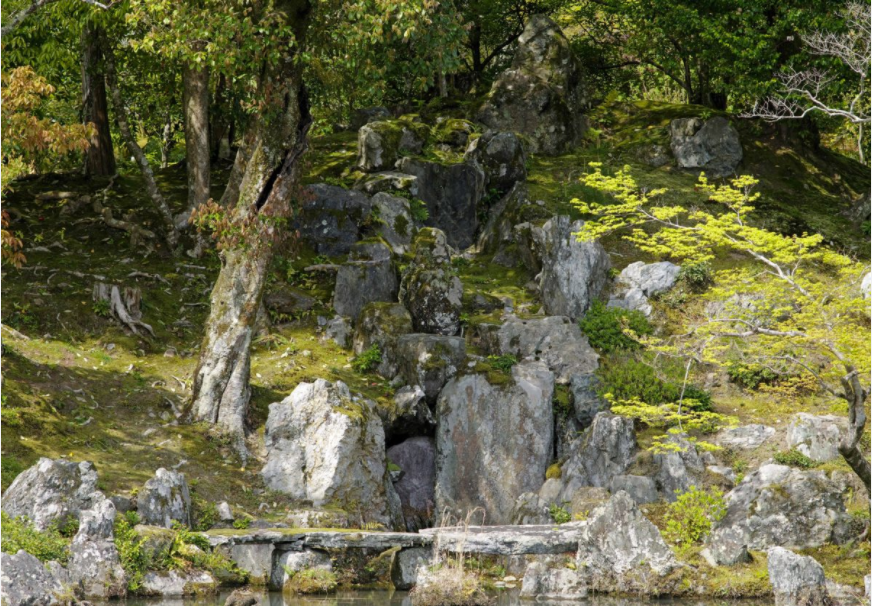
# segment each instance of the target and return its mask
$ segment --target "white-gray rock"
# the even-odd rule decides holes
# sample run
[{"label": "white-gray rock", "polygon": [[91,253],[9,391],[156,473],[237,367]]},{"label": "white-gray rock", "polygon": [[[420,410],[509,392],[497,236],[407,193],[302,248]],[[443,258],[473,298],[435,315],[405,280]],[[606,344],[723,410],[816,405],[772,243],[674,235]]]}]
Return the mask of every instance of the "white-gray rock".
[{"label": "white-gray rock", "polygon": [[334,293],[333,306],[338,315],[355,318],[368,303],[377,302],[391,302],[396,301],[398,285],[396,270],[393,264],[390,248],[381,242],[359,242],[351,247],[348,260],[337,271]]},{"label": "white-gray rock", "polygon": [[417,571],[419,567],[426,566],[430,562],[432,555],[432,549],[429,547],[414,547],[400,550],[393,555],[390,572],[391,576],[391,580],[395,588],[399,590],[408,590],[415,586],[417,579]]},{"label": "white-gray rock", "polygon": [[332,561],[328,553],[310,549],[305,549],[301,551],[283,551],[275,554],[269,586],[275,590],[281,590],[291,577],[291,573],[299,572],[303,570],[314,569],[332,570]]},{"label": "white-gray rock", "polygon": [[609,306],[639,311],[649,316],[652,310],[648,297],[666,292],[674,286],[678,279],[680,271],[679,266],[669,262],[645,263],[640,261],[632,263],[622,270],[617,279],[618,289],[609,302]]},{"label": "white-gray rock", "polygon": [[377,213],[378,221],[376,228],[377,233],[387,241],[394,253],[401,255],[407,251],[415,231],[415,225],[411,214],[409,200],[383,192],[374,194],[371,201],[374,213]]},{"label": "white-gray rock", "polygon": [[147,481],[137,495],[137,511],[142,523],[146,524],[171,528],[174,520],[190,527],[191,521],[191,499],[189,489],[183,473],[160,468],[156,472],[154,477]]},{"label": "white-gray rock", "polygon": [[334,342],[340,347],[346,349],[350,347],[353,330],[351,323],[347,317],[337,316],[327,322],[324,329],[324,333],[326,337]]},{"label": "white-gray rock", "polygon": [[588,596],[588,592],[584,577],[575,570],[566,567],[564,558],[556,558],[552,556],[545,556],[549,559],[538,559],[529,564],[522,579],[522,586],[520,594],[522,597],[535,599],[537,603],[543,600],[563,600],[582,601]]},{"label": "white-gray rock", "polygon": [[45,565],[34,556],[21,549],[16,554],[0,553],[0,598],[5,606],[48,606],[59,603],[56,595],[64,592],[64,587],[61,581],[47,569]]},{"label": "white-gray rock", "polygon": [[828,606],[832,604],[826,588],[826,581],[823,568],[817,561],[808,556],[802,556],[781,547],[773,547],[768,550],[768,571],[774,594],[776,606]]},{"label": "white-gray rock", "polygon": [[234,520],[234,516],[232,510],[230,506],[226,501],[221,501],[223,502],[218,503],[216,509],[220,520],[224,522],[231,522]]},{"label": "white-gray rock", "polygon": [[616,493],[620,491],[624,491],[633,499],[636,504],[643,504],[657,502],[660,497],[653,479],[647,476],[629,475],[618,475],[613,478],[608,487],[612,493]]},{"label": "white-gray rock", "polygon": [[439,393],[446,383],[457,374],[458,369],[462,368],[466,358],[465,341],[462,337],[413,333],[398,337],[396,355],[399,361],[399,370],[407,384],[421,386],[429,403],[435,403]]},{"label": "white-gray rock", "polygon": [[792,416],[787,433],[787,446],[818,462],[826,462],[840,457],[838,447],[843,429],[847,426],[847,419],[833,415],[819,416],[801,412]]},{"label": "white-gray rock", "polygon": [[219,582],[207,571],[188,571],[172,570],[159,572],[153,571],[146,572],[143,578],[141,590],[142,595],[169,598],[199,595],[212,592],[217,588]]},{"label": "white-gray rock", "polygon": [[690,169],[702,170],[710,177],[726,177],[734,174],[743,157],[743,153],[738,133],[725,117],[717,116],[704,121],[699,118],[684,118],[673,120],[670,125],[671,133],[671,149],[679,167]]},{"label": "white-gray rock", "polygon": [[79,529],[70,546],[70,558],[67,569],[71,582],[80,585],[85,597],[106,599],[125,596],[127,591],[127,575],[121,564],[120,556],[114,542],[114,524],[116,511],[113,503],[105,497],[90,509],[81,512]]},{"label": "white-gray rock", "polygon": [[729,448],[744,450],[752,450],[759,447],[776,433],[775,428],[759,424],[750,424],[742,426],[724,429],[719,432],[716,437],[717,443],[721,446]]},{"label": "white-gray rock", "polygon": [[358,152],[356,166],[365,172],[374,172],[393,168],[402,152],[420,153],[424,140],[411,125],[390,121],[376,121],[363,125],[358,132]]},{"label": "white-gray rock", "polygon": [[275,549],[275,545],[271,543],[239,543],[232,545],[228,548],[224,547],[219,548],[238,568],[248,574],[248,582],[253,585],[267,585],[270,581],[273,570],[273,556]]},{"label": "white-gray rock", "polygon": [[464,160],[478,165],[483,171],[486,177],[486,189],[494,190],[501,194],[508,192],[516,183],[525,181],[527,175],[526,162],[526,155],[520,138],[514,132],[499,132],[489,131],[471,141],[464,155]]},{"label": "white-gray rock", "polygon": [[676,500],[678,495],[689,490],[691,486],[701,485],[701,479],[705,471],[705,464],[693,443],[680,435],[673,435],[669,437],[669,442],[676,444],[680,450],[655,454],[653,458],[657,469],[654,479],[662,495],[667,501],[672,502]]},{"label": "white-gray rock", "polygon": [[456,335],[460,330],[460,316],[462,308],[463,284],[451,269],[451,252],[445,232],[434,228],[426,228],[419,231],[413,243],[414,260],[403,274],[399,295],[399,299],[406,307],[411,315],[413,326],[416,332],[439,334],[450,336]]}]

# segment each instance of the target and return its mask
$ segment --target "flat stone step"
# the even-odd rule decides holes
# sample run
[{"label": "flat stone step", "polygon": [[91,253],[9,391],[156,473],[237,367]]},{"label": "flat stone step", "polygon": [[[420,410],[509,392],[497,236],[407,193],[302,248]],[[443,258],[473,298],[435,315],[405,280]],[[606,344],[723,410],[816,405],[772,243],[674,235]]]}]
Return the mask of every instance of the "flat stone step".
[{"label": "flat stone step", "polygon": [[306,548],[337,549],[352,548],[384,550],[396,547],[404,548],[430,545],[433,538],[417,533],[389,532],[335,529],[270,528],[241,530],[221,529],[208,531],[202,534],[207,537],[212,547],[251,544],[271,544],[283,549],[296,550]]},{"label": "flat stone step", "polygon": [[446,551],[502,555],[552,554],[575,553],[578,549],[580,528],[575,522],[559,526],[553,525],[472,526],[424,529],[420,531],[423,535],[432,537],[438,548]]}]

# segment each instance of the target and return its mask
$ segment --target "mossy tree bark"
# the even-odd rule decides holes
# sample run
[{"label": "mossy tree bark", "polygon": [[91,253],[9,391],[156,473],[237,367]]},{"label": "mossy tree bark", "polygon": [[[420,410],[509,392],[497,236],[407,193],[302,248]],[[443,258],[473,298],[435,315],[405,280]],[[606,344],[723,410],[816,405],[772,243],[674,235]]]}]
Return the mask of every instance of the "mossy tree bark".
[{"label": "mossy tree bark", "polygon": [[188,207],[186,214],[190,215],[191,211],[210,199],[210,155],[209,130],[209,70],[205,67],[186,66],[183,71],[185,134],[188,186]]},{"label": "mossy tree bark", "polygon": [[90,176],[110,176],[115,175],[117,167],[111,138],[105,78],[103,73],[101,44],[102,32],[98,27],[91,25],[85,27],[82,36],[82,119],[84,123],[93,123],[95,130],[85,154],[85,175]]},{"label": "mossy tree bark", "polygon": [[[311,120],[307,95],[302,82],[302,66],[298,55],[289,57],[265,71],[260,88],[263,92],[262,112],[250,125],[251,144],[245,158],[245,168],[235,203],[236,219],[254,226],[253,233],[240,244],[222,251],[222,267],[211,295],[211,307],[194,379],[190,415],[193,420],[215,424],[232,437],[237,450],[246,459],[245,423],[250,395],[250,348],[268,268],[276,248],[288,234],[287,221],[294,208],[302,156],[307,148],[307,135]],[[308,22],[309,2],[285,2],[276,7],[285,10],[296,31],[296,48],[300,48]]]}]

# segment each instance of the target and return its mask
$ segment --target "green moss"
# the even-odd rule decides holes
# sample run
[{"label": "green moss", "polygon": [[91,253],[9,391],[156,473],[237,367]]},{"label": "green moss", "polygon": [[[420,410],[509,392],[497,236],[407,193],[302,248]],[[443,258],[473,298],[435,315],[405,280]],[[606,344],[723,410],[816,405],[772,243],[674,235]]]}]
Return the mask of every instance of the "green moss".
[{"label": "green moss", "polygon": [[546,471],[546,479],[560,479],[562,475],[562,471],[561,467],[559,463],[555,463],[550,465]]},{"label": "green moss", "polygon": [[0,533],[2,533],[2,550],[7,553],[14,554],[23,549],[43,562],[55,560],[64,565],[69,557],[69,550],[70,538],[62,535],[57,526],[53,526],[44,531],[37,530],[24,518],[13,518],[5,512],[0,512]]}]

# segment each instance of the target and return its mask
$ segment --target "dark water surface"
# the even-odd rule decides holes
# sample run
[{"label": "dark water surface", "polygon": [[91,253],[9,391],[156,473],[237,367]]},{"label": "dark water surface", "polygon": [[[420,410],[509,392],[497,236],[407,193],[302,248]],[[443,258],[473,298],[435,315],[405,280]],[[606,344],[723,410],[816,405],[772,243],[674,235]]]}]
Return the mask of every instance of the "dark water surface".
[{"label": "dark water surface", "polygon": [[[712,599],[695,599],[655,600],[643,598],[619,598],[596,596],[580,601],[571,600],[519,599],[517,590],[495,593],[492,606],[565,606],[575,603],[591,606],[771,606],[771,601]],[[284,596],[279,592],[270,592],[267,599],[262,602],[263,606],[412,606],[408,592],[387,590],[349,590],[329,595],[313,596]],[[125,601],[104,603],[103,606],[222,606],[230,591],[223,591],[217,595],[175,599],[161,598],[132,598]]]}]

